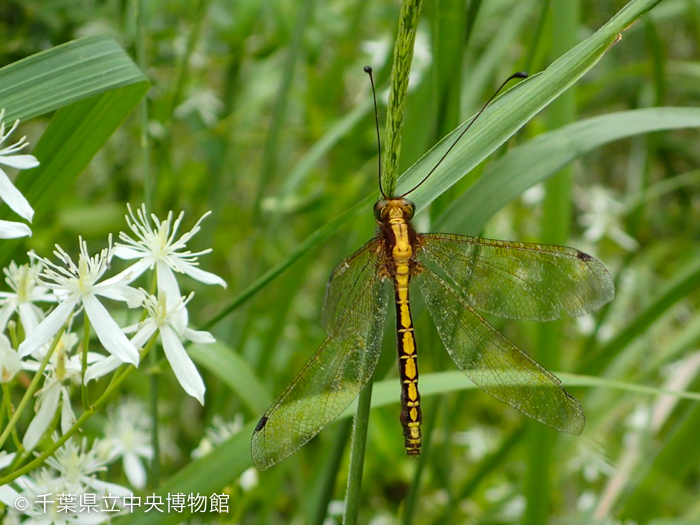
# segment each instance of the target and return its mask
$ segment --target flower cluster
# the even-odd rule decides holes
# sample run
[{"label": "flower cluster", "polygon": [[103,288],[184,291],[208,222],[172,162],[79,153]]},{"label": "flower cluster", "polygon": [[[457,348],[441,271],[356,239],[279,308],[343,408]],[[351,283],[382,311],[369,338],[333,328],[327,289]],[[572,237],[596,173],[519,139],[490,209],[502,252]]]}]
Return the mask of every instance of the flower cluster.
[{"label": "flower cluster", "polygon": [[[91,254],[85,241],[79,237],[77,260],[57,244],[51,259],[29,252],[30,263],[22,265],[12,263],[4,270],[9,291],[0,292],[0,330],[8,334],[0,333],[0,381],[6,394],[12,386],[21,386],[25,396],[17,407],[9,406],[10,396],[3,398],[2,411],[16,412],[0,434],[0,451],[11,436],[18,450],[12,454],[0,453],[0,477],[12,477],[17,490],[8,485],[0,487],[0,502],[38,491],[79,493],[82,489],[118,494],[117,489],[97,480],[94,474],[119,457],[123,457],[123,467],[129,483],[138,489],[145,486],[147,475],[142,461],[150,461],[154,454],[149,438],[152,421],[136,415],[134,407],[125,405],[111,414],[105,429],[106,438],[88,450],[86,443],[79,446],[70,438],[80,429],[81,417],[90,416],[129,371],[139,366],[147,353],[161,351],[185,392],[204,405],[205,385],[182,341],[204,344],[214,342],[212,334],[189,328],[187,306],[194,294],[182,296],[178,279],[185,275],[202,283],[227,286],[221,278],[198,267],[198,258],[211,250],[192,252],[186,245],[200,229],[202,217],[189,232],[179,233],[185,215],[169,213],[163,221],[143,207],[133,210],[130,206],[126,217],[129,233],[121,232],[115,244],[109,236],[104,250]],[[29,464],[38,449],[44,450],[58,439],[65,441],[63,447],[54,451],[37,475],[29,478]],[[111,381],[100,398],[91,400],[88,383],[113,373]],[[18,427],[19,415],[33,401],[34,413],[23,433]],[[111,271],[115,258],[128,261],[129,265],[118,273]],[[134,284],[142,277],[146,278],[142,289]],[[75,408],[82,401],[82,414]]]},{"label": "flower cluster", "polygon": [[[8,485],[0,486],[0,501],[8,507],[8,518],[21,513],[30,518],[23,523],[49,524],[54,523],[100,523],[109,519],[111,515],[104,513],[87,513],[67,510],[56,497],[65,494],[123,497],[130,495],[132,491],[125,487],[98,479],[97,475],[106,469],[107,465],[118,458],[117,454],[108,453],[103,441],[95,440],[90,448],[84,438],[80,443],[69,441],[62,447],[58,449],[55,455],[47,460],[47,466],[38,470],[36,474],[20,476],[15,483],[18,490]],[[23,502],[37,502],[47,495],[54,496],[42,506],[26,504]],[[14,459],[12,455],[7,455],[4,463],[8,464]]]}]

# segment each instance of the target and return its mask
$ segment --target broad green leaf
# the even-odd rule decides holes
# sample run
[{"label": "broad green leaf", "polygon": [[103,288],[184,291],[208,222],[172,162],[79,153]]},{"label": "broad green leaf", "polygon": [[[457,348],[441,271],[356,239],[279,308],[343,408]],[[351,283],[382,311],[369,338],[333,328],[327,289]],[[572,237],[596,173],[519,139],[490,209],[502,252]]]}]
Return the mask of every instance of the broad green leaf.
[{"label": "broad green leaf", "polygon": [[[146,92],[149,84],[146,78],[124,50],[110,37],[99,36],[80,39],[37,54],[0,69],[0,105],[6,108],[7,121],[17,118],[26,119],[52,111],[57,111],[32,153],[42,163],[36,169],[20,172],[15,184],[36,211],[34,219],[36,226],[48,219],[47,212],[60,202],[60,195],[72,187],[72,182],[133,109]],[[0,266],[6,265],[12,254],[11,250],[3,249],[0,258]],[[13,218],[6,207],[0,213],[3,218]],[[5,242],[2,246],[18,246],[17,242]]]},{"label": "broad green leaf", "polygon": [[656,131],[700,127],[700,110],[695,108],[662,107],[641,109],[609,114],[580,121],[541,135],[511,150],[485,170],[484,175],[459,197],[452,202],[438,222],[439,228],[445,231],[478,234],[490,217],[530,187],[544,180],[578,157],[596,148],[619,139]]},{"label": "broad green leaf", "polygon": [[92,36],[65,43],[8,65],[0,69],[0,106],[6,109],[5,119],[10,122],[15,119],[26,120],[61,108],[111,90],[138,85],[142,95],[147,87],[147,79],[128,55],[111,36]]}]

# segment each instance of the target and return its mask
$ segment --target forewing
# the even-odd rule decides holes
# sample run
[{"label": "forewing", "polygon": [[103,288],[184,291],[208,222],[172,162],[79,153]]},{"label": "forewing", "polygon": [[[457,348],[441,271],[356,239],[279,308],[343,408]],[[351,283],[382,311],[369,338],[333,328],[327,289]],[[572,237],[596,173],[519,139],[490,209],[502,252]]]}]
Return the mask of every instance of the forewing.
[{"label": "forewing", "polygon": [[388,299],[388,280],[381,278],[376,258],[364,259],[365,270],[352,269],[360,273],[352,286],[344,290],[352,296],[351,303],[346,296],[337,298],[337,303],[345,306],[333,324],[325,342],[288,388],[268,410],[258,424],[252,438],[251,449],[254,462],[260,470],[265,470],[295,452],[344,411],[358,395],[371,377],[379,357]]},{"label": "forewing", "polygon": [[580,403],[563,389],[559,380],[518,348],[495,329],[440,277],[424,267],[416,277],[428,309],[435,323],[444,345],[457,366],[479,387],[497,399],[517,409],[526,415],[552,428],[577,435],[582,432],[585,420]]},{"label": "forewing", "polygon": [[369,241],[354,253],[337,265],[331,274],[327,286],[321,321],[321,325],[328,336],[332,336],[335,331],[347,327],[346,323],[338,322],[344,319],[344,313],[357,302],[358,298],[364,293],[368,281],[374,279],[381,266],[381,242],[375,237]]},{"label": "forewing", "polygon": [[561,315],[580,316],[599,308],[614,298],[614,287],[610,275],[602,264],[590,255],[569,247],[501,241],[446,234],[420,234],[419,239],[419,256],[435,263],[458,285],[467,300],[477,309],[505,318],[544,321],[558,319]]}]

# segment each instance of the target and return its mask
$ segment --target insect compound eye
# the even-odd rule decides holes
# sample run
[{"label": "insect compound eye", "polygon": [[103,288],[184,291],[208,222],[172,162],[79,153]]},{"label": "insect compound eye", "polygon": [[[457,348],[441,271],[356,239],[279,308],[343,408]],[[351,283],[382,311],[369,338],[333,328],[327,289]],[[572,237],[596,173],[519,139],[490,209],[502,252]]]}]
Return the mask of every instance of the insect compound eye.
[{"label": "insect compound eye", "polygon": [[415,212],[415,204],[411,201],[407,199],[403,199],[402,205],[404,213],[406,217],[406,219],[410,219],[414,216]]},{"label": "insect compound eye", "polygon": [[382,212],[387,205],[388,203],[389,202],[385,199],[379,199],[375,204],[373,209],[374,215],[376,221],[380,222],[383,220],[382,216]]}]

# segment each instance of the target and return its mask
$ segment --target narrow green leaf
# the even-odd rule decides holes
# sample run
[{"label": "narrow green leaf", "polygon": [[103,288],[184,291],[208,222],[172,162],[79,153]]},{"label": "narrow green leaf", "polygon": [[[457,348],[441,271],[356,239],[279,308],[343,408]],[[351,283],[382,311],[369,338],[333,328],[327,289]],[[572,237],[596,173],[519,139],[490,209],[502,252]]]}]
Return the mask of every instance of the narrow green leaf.
[{"label": "narrow green leaf", "polygon": [[[46,213],[60,201],[59,196],[71,187],[71,183],[129,114],[148,89],[147,79],[123,49],[110,37],[98,36],[77,40],[37,54],[0,69],[0,99],[7,112],[7,119],[21,118],[25,119],[58,109],[32,153],[37,157],[41,164],[37,169],[20,172],[15,183],[36,211],[35,226],[49,219]],[[12,249],[2,249],[0,256],[0,266],[6,265],[12,256]],[[10,217],[12,213],[3,207],[0,217]],[[5,242],[2,246],[20,246]]]},{"label": "narrow green leaf", "polygon": [[530,187],[546,179],[578,157],[600,146],[620,139],[656,131],[700,127],[700,110],[696,108],[684,108],[663,107],[640,109],[613,113],[580,121],[541,135],[511,150],[485,170],[484,175],[459,197],[452,202],[438,221],[441,230],[478,234],[490,217]]},{"label": "narrow green leaf", "polygon": [[231,388],[233,392],[237,394],[253,414],[262,414],[272,402],[271,395],[260,381],[247,361],[226,345],[220,342],[210,344],[193,344],[188,347],[187,351],[196,364],[204,368],[216,376]]},{"label": "narrow green leaf", "polygon": [[36,54],[8,65],[0,69],[0,105],[6,109],[5,118],[9,121],[16,119],[26,120],[58,109],[105,92],[140,83],[145,93],[147,79],[127,54],[111,36],[91,36],[66,43]]},{"label": "narrow green leaf", "polygon": [[[533,76],[508,91],[494,101],[428,180],[410,196],[419,211],[454,184],[500,146],[528,121],[596,64],[619,38],[621,33],[634,21],[656,5],[661,0],[632,0],[607,23],[594,34],[558,59],[543,72]],[[407,171],[399,181],[397,193],[401,194],[420,182],[447,150],[469,122],[465,122],[440,142]]]}]

